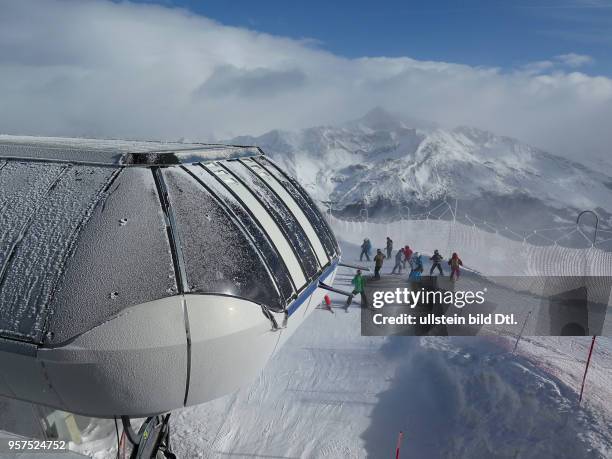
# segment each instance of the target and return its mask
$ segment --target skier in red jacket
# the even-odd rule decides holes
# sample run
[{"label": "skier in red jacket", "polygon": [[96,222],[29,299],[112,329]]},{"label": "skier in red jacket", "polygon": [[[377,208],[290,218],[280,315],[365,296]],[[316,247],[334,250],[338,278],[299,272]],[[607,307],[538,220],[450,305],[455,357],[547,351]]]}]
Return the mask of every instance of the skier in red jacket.
[{"label": "skier in red jacket", "polygon": [[404,269],[406,269],[406,263],[409,262],[413,254],[413,252],[410,248],[409,245],[406,245],[402,250],[404,255],[403,264]]},{"label": "skier in red jacket", "polygon": [[462,260],[458,257],[457,253],[453,253],[451,258],[448,262],[449,265],[451,269],[450,280],[453,281],[458,280],[458,279],[460,275],[460,266],[462,266],[463,265]]}]

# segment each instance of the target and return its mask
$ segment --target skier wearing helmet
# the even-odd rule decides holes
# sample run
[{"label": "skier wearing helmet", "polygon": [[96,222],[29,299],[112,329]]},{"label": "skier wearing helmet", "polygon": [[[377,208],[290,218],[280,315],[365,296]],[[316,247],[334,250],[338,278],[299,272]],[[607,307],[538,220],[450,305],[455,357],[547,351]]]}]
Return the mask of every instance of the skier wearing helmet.
[{"label": "skier wearing helmet", "polygon": [[423,265],[422,256],[416,251],[410,260],[411,270],[409,275],[409,279],[413,281],[419,281],[421,277],[421,273],[423,272]]},{"label": "skier wearing helmet", "polygon": [[361,248],[360,261],[362,261],[364,256],[365,256],[367,261],[370,261],[371,241],[367,238],[366,237],[361,245]]},{"label": "skier wearing helmet", "polygon": [[381,278],[380,273],[381,268],[382,268],[385,257],[381,249],[377,249],[377,253],[375,257],[374,258],[375,266],[375,270],[374,279],[378,280],[379,279]]},{"label": "skier wearing helmet", "polygon": [[448,262],[449,265],[451,269],[450,280],[453,281],[458,280],[458,279],[460,275],[460,268],[463,264],[461,259],[459,258],[457,252],[453,253],[451,258]]},{"label": "skier wearing helmet", "polygon": [[430,276],[432,275],[435,268],[438,268],[440,275],[443,275],[443,271],[441,266],[441,262],[443,258],[439,253],[439,252],[436,248],[433,255],[430,259],[432,261],[432,265],[430,271]]},{"label": "skier wearing helmet", "polygon": [[391,273],[391,274],[395,274],[397,269],[398,270],[398,274],[401,274],[403,266],[405,263],[404,254],[404,250],[403,248],[399,250],[398,250],[395,256],[395,265]]}]

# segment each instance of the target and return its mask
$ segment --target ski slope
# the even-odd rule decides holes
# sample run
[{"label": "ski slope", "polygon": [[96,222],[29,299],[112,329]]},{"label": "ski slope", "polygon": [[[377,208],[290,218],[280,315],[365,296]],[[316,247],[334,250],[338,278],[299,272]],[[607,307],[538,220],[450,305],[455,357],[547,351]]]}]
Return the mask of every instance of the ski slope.
[{"label": "ski slope", "polygon": [[[346,314],[341,308],[343,298],[333,297],[334,314],[322,309],[316,310],[251,385],[233,394],[208,403],[174,412],[172,424],[173,445],[180,458],[392,458],[398,431],[405,431],[402,458],[455,458],[489,457],[506,458],[603,458],[612,456],[612,389],[609,384],[612,374],[611,341],[602,337],[598,339],[588,379],[582,409],[576,402],[590,338],[529,338],[522,341],[516,354],[512,353],[513,340],[503,338],[465,337],[360,337],[360,315],[357,301]],[[98,421],[84,444],[74,448],[98,458],[114,458],[116,441],[113,421]],[[344,242],[345,262],[356,261],[357,247]],[[347,288],[351,272],[340,272],[335,285]]]}]

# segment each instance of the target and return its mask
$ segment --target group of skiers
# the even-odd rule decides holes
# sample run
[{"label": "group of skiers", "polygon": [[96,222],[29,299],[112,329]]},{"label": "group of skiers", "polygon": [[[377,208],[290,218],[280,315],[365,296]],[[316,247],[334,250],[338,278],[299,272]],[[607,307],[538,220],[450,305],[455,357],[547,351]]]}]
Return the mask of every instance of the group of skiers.
[{"label": "group of skiers", "polygon": [[[395,256],[395,264],[391,274],[401,274],[408,264],[410,268],[409,279],[418,281],[423,270],[423,261],[422,256],[419,252],[415,252],[407,245],[398,250]],[[380,273],[385,259],[391,259],[393,248],[393,242],[391,238],[387,236],[386,241],[386,255],[381,249],[377,249],[374,259],[375,264],[374,279],[380,279]],[[453,253],[451,258],[447,261],[451,270],[450,275],[451,280],[456,281],[460,275],[460,268],[463,264],[457,253]],[[437,268],[440,275],[444,275],[442,265],[443,257],[436,248],[430,259],[432,263],[429,274],[432,275]],[[371,241],[366,237],[361,245],[360,261],[363,261],[364,255],[367,261],[370,261]]]},{"label": "group of skiers", "polygon": [[[423,259],[421,254],[412,250],[408,244],[396,251],[395,260],[395,264],[391,274],[401,274],[402,269],[406,270],[406,265],[409,264],[410,270],[408,279],[414,281],[419,281],[423,270]],[[360,269],[356,274],[351,281],[353,286],[352,294],[348,299],[345,306],[345,310],[347,310],[352,301],[353,295],[360,294],[362,307],[368,307],[367,298],[365,294],[365,280]],[[386,254],[378,248],[373,260],[375,264],[374,276],[374,280],[380,279],[380,273],[385,259],[391,259],[393,248],[393,242],[391,238],[387,236],[386,241]],[[460,268],[463,264],[456,251],[447,262],[451,270],[450,275],[451,281],[456,281],[460,275]],[[443,257],[436,248],[433,254],[429,259],[432,263],[429,274],[431,277],[436,269],[439,271],[440,275],[444,275],[442,267]],[[361,246],[360,261],[363,261],[364,255],[369,262],[372,245],[369,239],[365,238]]]}]

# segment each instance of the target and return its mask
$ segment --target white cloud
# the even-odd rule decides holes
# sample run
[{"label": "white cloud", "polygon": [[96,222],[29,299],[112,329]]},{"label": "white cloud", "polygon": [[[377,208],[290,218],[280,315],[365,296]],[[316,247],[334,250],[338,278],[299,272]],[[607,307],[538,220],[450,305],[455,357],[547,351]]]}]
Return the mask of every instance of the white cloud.
[{"label": "white cloud", "polygon": [[531,74],[538,74],[547,71],[549,71],[555,67],[555,62],[548,60],[537,61],[531,62],[521,67],[524,72]]},{"label": "white cloud", "polygon": [[591,56],[573,53],[569,53],[556,56],[555,59],[559,62],[570,67],[580,67],[594,62],[594,60]]},{"label": "white cloud", "polygon": [[22,1],[0,0],[0,132],[33,134],[175,139],[181,137],[205,140],[243,134],[259,134],[274,128],[289,129],[336,122],[358,117],[375,105],[448,125],[472,125],[515,136],[551,150],[580,157],[590,152],[609,152],[612,136],[608,121],[612,118],[612,80],[604,77],[544,68],[536,72],[512,71],[406,58],[343,58],[314,47],[304,40],[292,40],[223,25],[185,11],[158,6],[93,0],[34,0]]}]

